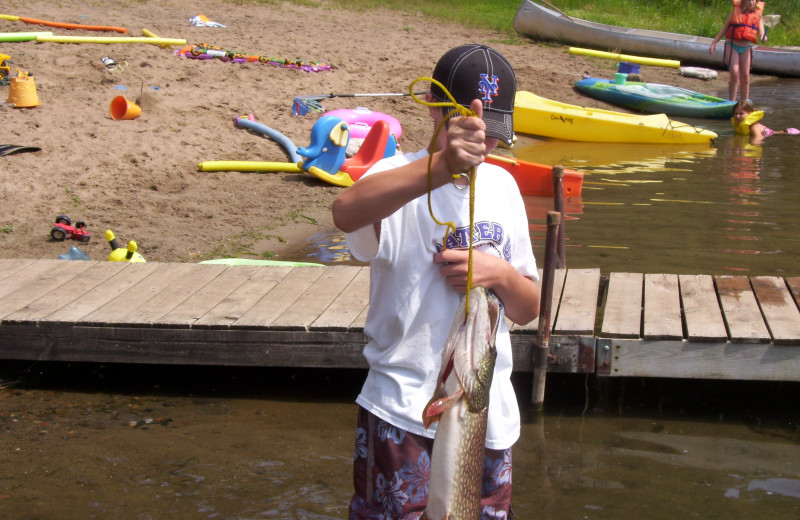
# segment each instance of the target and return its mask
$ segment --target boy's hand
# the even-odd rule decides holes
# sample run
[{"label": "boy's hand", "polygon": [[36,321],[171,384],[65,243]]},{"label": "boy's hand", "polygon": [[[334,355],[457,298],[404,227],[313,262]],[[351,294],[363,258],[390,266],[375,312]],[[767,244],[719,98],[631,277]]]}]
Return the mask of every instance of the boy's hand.
[{"label": "boy's hand", "polygon": [[486,143],[486,126],[482,119],[483,107],[480,99],[474,99],[469,108],[477,115],[473,117],[461,116],[453,118],[448,122],[447,133],[447,145],[443,153],[444,159],[450,174],[465,172],[467,170],[484,162],[487,152]]},{"label": "boy's hand", "polygon": [[[455,291],[461,294],[466,292],[469,263],[469,251],[465,249],[447,249],[434,254],[434,263],[440,264],[439,273],[444,276],[447,284]],[[494,283],[498,274],[498,270],[502,270],[508,267],[508,263],[502,259],[479,250],[473,250],[473,285],[481,285],[488,289],[494,288]]]}]

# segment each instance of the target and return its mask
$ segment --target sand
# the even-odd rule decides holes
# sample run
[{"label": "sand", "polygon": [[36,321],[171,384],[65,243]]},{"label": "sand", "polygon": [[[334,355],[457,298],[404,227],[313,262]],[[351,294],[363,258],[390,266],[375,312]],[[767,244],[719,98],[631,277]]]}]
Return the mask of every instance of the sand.
[{"label": "sand", "polygon": [[[0,258],[56,258],[75,244],[93,259],[105,259],[110,251],[103,231],[113,229],[121,244],[134,239],[147,261],[194,262],[212,258],[237,257],[300,260],[309,236],[333,228],[329,207],[342,188],[325,183],[306,173],[199,172],[198,162],[221,160],[288,162],[286,150],[268,137],[233,126],[234,117],[250,114],[300,147],[310,144],[310,131],[320,112],[294,117],[289,109],[295,96],[328,93],[406,93],[412,80],[430,73],[438,57],[451,47],[470,42],[488,43],[507,56],[518,73],[518,87],[559,101],[608,108],[604,103],[581,96],[571,85],[584,74],[613,78],[614,61],[570,55],[565,46],[527,41],[506,44],[507,38],[494,32],[444,23],[421,15],[382,10],[359,12],[337,9],[323,0],[314,8],[285,3],[259,4],[210,0],[200,6],[179,0],[125,2],[13,0],[4,4],[4,14],[61,22],[124,27],[137,37],[144,28],[161,37],[185,39],[189,45],[203,43],[248,54],[330,63],[331,71],[308,72],[260,63],[227,63],[218,59],[196,60],[174,54],[180,48],[134,43],[113,44],[28,42],[0,43],[0,52],[12,56],[13,67],[33,74],[41,106],[24,109],[1,104],[0,143],[40,147],[42,151],[0,156]],[[327,110],[362,106],[394,116],[402,123],[401,149],[411,151],[426,146],[430,127],[427,109],[407,97],[333,98],[322,102]],[[648,67],[642,69],[643,80],[672,84],[715,95],[725,90],[727,72],[711,83],[679,76],[675,69]],[[88,243],[52,241],[49,232],[57,215],[85,221],[92,238]],[[66,36],[123,36],[117,33],[62,29],[0,19],[0,32],[47,31]],[[122,94],[142,107],[140,118],[115,122],[109,115],[110,101]],[[189,19],[202,14],[226,28],[192,26]],[[104,56],[128,65],[124,70],[108,69],[101,60]],[[8,99],[8,86],[0,86],[0,102]]]}]

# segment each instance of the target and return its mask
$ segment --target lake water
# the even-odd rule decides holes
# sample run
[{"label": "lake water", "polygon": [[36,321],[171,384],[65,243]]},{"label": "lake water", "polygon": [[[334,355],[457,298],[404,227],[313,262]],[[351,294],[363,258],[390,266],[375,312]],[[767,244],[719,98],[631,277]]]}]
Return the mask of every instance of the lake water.
[{"label": "lake water", "polygon": [[[0,519],[101,518],[140,519],[211,518],[345,519],[351,489],[351,467],[356,409],[353,402],[364,376],[364,371],[295,370],[3,362],[0,366]],[[581,375],[549,375],[544,415],[529,410],[530,374],[515,374],[515,384],[524,415],[523,435],[514,450],[514,509],[519,519],[702,519],[800,519],[800,384],[644,379],[607,380]],[[722,134],[715,146],[674,148],[654,146],[520,143],[517,154],[582,170],[586,175],[582,197],[567,203],[568,266],[654,273],[797,275],[798,233],[797,207],[800,136],[774,136],[757,148],[733,137],[729,122],[695,121]],[[756,81],[751,95],[767,112],[764,122],[774,129],[800,125],[800,81]],[[295,260],[351,262],[340,233],[332,231],[310,238],[308,249]],[[542,261],[544,213],[550,201],[530,199],[532,233],[537,258]]]}]

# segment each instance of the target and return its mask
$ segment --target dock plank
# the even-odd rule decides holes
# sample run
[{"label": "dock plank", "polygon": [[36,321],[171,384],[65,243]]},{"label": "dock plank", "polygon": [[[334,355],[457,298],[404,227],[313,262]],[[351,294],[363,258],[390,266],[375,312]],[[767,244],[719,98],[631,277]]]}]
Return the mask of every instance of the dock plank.
[{"label": "dock plank", "polygon": [[765,324],[759,307],[748,278],[744,276],[717,275],[714,279],[725,322],[727,326],[730,340],[735,343],[768,343],[771,339],[770,334]]},{"label": "dock plank", "polygon": [[119,319],[119,323],[124,325],[147,324],[159,324],[161,317],[168,313],[188,298],[197,292],[226,269],[226,265],[206,264],[184,264],[184,268],[172,273],[172,280],[151,298]]},{"label": "dock plank", "polygon": [[669,377],[703,379],[759,380],[772,381],[800,381],[800,348],[789,348],[768,344],[753,344],[711,343],[680,341],[614,340],[612,347],[614,358],[611,375],[618,376],[657,377]]},{"label": "dock plank", "polygon": [[160,318],[159,323],[182,327],[189,327],[208,313],[253,276],[260,266],[242,265],[243,266],[230,266],[212,280],[166,314]]},{"label": "dock plank", "polygon": [[259,302],[234,322],[233,326],[240,327],[268,327],[298,300],[324,273],[327,268],[312,266],[293,268],[281,282],[264,295]]},{"label": "dock plank", "polygon": [[192,327],[211,328],[226,328],[232,325],[260,302],[264,297],[271,290],[293,271],[293,267],[285,266],[261,266],[244,282],[193,324]]},{"label": "dock plank", "polygon": [[3,321],[19,323],[35,323],[56,312],[103,284],[110,278],[126,267],[124,262],[96,262],[88,262],[89,268],[65,283],[22,308],[6,316]]},{"label": "dock plank", "polygon": [[644,280],[644,320],[643,335],[646,340],[662,340],[666,339],[679,340],[683,338],[678,277],[672,274],[646,274]]},{"label": "dock plank", "polygon": [[768,327],[772,336],[773,343],[782,345],[797,344],[800,340],[800,313],[782,278],[770,276],[751,277],[751,283]]},{"label": "dock plank", "polygon": [[272,322],[271,326],[286,329],[292,329],[307,330],[311,325],[324,311],[328,309],[361,269],[355,266],[334,266],[324,270],[323,274],[283,313],[277,319]]},{"label": "dock plank", "polygon": [[788,287],[794,299],[796,305],[800,308],[800,277],[789,277],[785,279],[785,280]]},{"label": "dock plank", "polygon": [[80,261],[50,260],[41,260],[27,266],[10,277],[0,281],[0,294],[4,295],[0,303],[0,318],[4,319],[8,315],[21,309],[58,288],[81,274],[92,266],[92,262]]},{"label": "dock plank", "polygon": [[604,313],[601,328],[601,336],[611,338],[637,338],[641,336],[642,308],[642,296],[644,275],[640,273],[610,273]]},{"label": "dock plank", "polygon": [[[552,329],[560,302],[566,277],[566,269],[554,269],[553,292],[551,302],[551,331]],[[509,330],[515,332],[538,332],[539,321],[538,317],[528,323],[523,325],[515,324],[509,320],[510,325]],[[541,268],[538,272],[539,276],[539,282],[540,288],[543,281],[543,274]]]},{"label": "dock plank", "polygon": [[600,270],[596,268],[590,269],[570,269],[567,273],[556,318],[554,323],[553,334],[576,335],[591,335],[594,331],[597,312],[597,305],[600,276]]},{"label": "dock plank", "polygon": [[40,324],[72,324],[116,298],[135,285],[141,280],[156,270],[158,264],[150,263],[108,262],[112,264],[119,264],[122,268],[104,283],[85,293],[68,304],[40,320]]},{"label": "dock plank", "polygon": [[[368,338],[363,332],[369,297],[369,266],[233,266],[189,264],[82,262],[0,259],[0,298],[0,309],[6,309],[5,319],[0,322],[0,359],[150,363],[185,363],[222,365],[364,367],[361,351]],[[548,372],[595,372],[600,375],[619,376],[797,381],[800,377],[800,278],[610,273],[607,285],[601,282],[599,269],[556,270],[553,295],[553,331]],[[511,324],[514,371],[532,371],[532,348],[539,328],[537,322],[523,327]],[[602,320],[597,320],[598,293],[608,289]]]},{"label": "dock plank", "polygon": [[[3,259],[0,263],[0,280],[12,276],[16,272],[22,269],[36,261],[35,259]],[[3,293],[0,289],[0,297],[2,297]]]},{"label": "dock plank", "polygon": [[679,280],[681,300],[688,341],[721,342],[727,341],[728,337],[724,322],[715,291],[713,278],[708,275],[690,275],[680,274]]},{"label": "dock plank", "polygon": [[369,267],[358,267],[355,275],[342,291],[311,325],[312,329],[335,330],[347,330],[355,327],[353,325],[367,307],[369,298]]},{"label": "dock plank", "polygon": [[95,310],[80,319],[80,323],[113,326],[118,326],[121,322],[122,318],[129,314],[169,287],[178,276],[184,275],[187,271],[187,267],[193,264],[167,263],[146,263],[155,267],[152,272],[129,287],[125,291]]}]

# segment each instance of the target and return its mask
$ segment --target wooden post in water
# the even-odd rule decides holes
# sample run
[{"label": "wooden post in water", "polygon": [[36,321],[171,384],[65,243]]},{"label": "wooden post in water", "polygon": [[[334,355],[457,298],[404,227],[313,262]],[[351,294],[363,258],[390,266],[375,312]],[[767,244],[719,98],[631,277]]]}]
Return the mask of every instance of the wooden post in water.
[{"label": "wooden post in water", "polygon": [[554,194],[554,210],[560,214],[560,224],[558,228],[558,240],[557,249],[559,262],[558,267],[562,269],[566,269],[565,235],[565,222],[566,218],[564,206],[564,190],[563,185],[564,171],[564,167],[556,164],[553,168]]},{"label": "wooden post in water", "polygon": [[549,211],[547,215],[547,230],[545,248],[545,254],[540,299],[540,309],[537,335],[534,350],[532,402],[534,408],[540,409],[543,407],[551,327],[551,314],[552,300],[555,272],[557,236],[561,218],[561,214],[556,211]]}]

